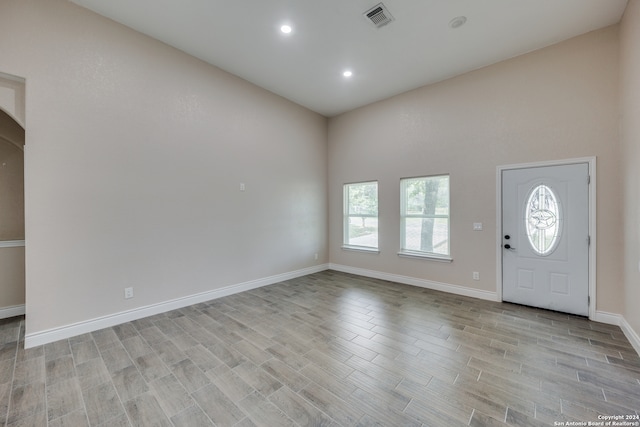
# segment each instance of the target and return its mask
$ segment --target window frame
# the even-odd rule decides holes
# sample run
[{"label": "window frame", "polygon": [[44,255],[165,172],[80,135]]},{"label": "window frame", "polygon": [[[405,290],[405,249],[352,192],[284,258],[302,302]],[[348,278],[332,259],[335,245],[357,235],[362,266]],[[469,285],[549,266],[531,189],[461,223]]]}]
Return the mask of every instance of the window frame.
[{"label": "window frame", "polygon": [[[436,174],[432,175],[428,175],[400,178],[400,248],[398,255],[404,257],[429,259],[439,261],[450,262],[454,260],[451,257],[451,181],[450,174]],[[447,214],[407,214],[407,185],[410,181],[425,180],[432,178],[446,178],[448,189],[448,203]],[[447,219],[447,244],[448,250],[446,254],[412,249],[406,249],[406,224],[408,218],[420,218]]]},{"label": "window frame", "polygon": [[[372,180],[368,181],[364,181],[348,183],[343,184],[343,240],[342,249],[369,252],[379,253],[379,182],[376,180]],[[351,186],[362,185],[366,184],[375,184],[376,188],[376,211],[375,215],[371,214],[350,214],[349,194],[348,190]],[[376,236],[377,246],[356,245],[349,243],[349,225],[351,217],[362,218],[376,218],[378,221],[378,225],[376,231]]]}]

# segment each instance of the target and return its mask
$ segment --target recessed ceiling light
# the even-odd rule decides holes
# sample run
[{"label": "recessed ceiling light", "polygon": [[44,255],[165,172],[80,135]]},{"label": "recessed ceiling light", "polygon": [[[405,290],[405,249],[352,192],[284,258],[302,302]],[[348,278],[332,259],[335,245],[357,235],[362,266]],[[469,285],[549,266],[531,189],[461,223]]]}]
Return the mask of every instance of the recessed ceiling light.
[{"label": "recessed ceiling light", "polygon": [[468,19],[464,16],[459,16],[454,18],[449,22],[449,26],[454,29],[458,28],[465,24],[467,20]]},{"label": "recessed ceiling light", "polygon": [[280,28],[281,32],[285,34],[288,34],[292,32],[292,27],[289,25],[282,25]]},{"label": "recessed ceiling light", "polygon": [[348,78],[349,77],[350,77],[354,74],[351,72],[353,71],[347,70],[343,72],[343,76]]}]

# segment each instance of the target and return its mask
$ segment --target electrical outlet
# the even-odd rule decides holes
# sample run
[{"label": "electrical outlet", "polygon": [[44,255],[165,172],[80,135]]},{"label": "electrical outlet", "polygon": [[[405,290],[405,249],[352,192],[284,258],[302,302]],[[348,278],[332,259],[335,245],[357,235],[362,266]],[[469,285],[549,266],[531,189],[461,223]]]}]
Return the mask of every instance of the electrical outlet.
[{"label": "electrical outlet", "polygon": [[473,272],[473,280],[480,280],[480,277],[479,272]]},{"label": "electrical outlet", "polygon": [[315,260],[318,260],[318,253],[315,253]]},{"label": "electrical outlet", "polygon": [[127,299],[133,298],[134,294],[133,291],[133,287],[129,287],[124,289],[124,298]]}]

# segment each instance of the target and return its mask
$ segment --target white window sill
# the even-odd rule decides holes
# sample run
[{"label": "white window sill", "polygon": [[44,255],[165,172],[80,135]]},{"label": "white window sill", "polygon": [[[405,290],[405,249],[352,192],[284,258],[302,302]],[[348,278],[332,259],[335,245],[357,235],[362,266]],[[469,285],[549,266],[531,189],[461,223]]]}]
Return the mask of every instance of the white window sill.
[{"label": "white window sill", "polygon": [[378,253],[380,253],[379,249],[375,248],[359,246],[342,245],[344,246],[340,247],[344,250],[351,251],[380,254]]},{"label": "white window sill", "polygon": [[418,252],[406,251],[398,251],[398,256],[402,257],[420,259],[431,260],[429,261],[445,262],[449,263],[453,261],[453,259],[449,257],[432,254]]}]

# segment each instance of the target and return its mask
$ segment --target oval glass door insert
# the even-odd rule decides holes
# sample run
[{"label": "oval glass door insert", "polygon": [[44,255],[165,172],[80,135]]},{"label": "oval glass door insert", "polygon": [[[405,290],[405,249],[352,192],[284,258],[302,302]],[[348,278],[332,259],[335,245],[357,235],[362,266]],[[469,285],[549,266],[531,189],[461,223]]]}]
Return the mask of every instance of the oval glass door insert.
[{"label": "oval glass door insert", "polygon": [[560,207],[556,195],[552,189],[546,185],[540,184],[532,189],[528,198],[525,208],[525,227],[529,242],[536,253],[541,256],[549,255],[556,247],[560,239],[561,225]]}]

